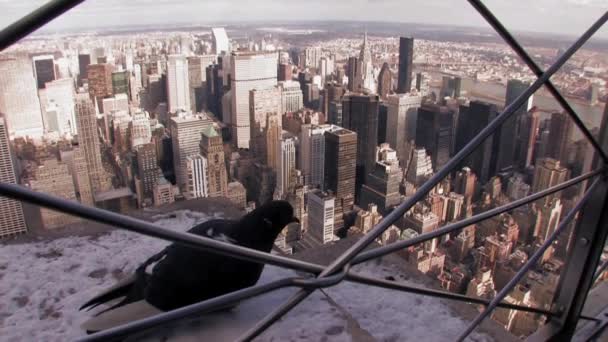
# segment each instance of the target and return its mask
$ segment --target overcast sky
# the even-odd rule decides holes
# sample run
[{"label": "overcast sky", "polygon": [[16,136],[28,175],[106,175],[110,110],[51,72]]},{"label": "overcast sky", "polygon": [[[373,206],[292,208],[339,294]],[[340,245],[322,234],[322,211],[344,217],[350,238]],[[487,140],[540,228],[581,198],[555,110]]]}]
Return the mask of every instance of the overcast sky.
[{"label": "overcast sky", "polygon": [[[474,26],[487,25],[465,0],[88,0],[50,24],[49,28],[57,29],[140,24],[201,23],[223,21],[230,22],[248,20],[325,20],[330,19],[349,20],[412,22]],[[584,31],[589,25],[608,9],[608,0],[485,0],[484,2],[504,23],[509,28],[518,28],[522,30],[577,35]],[[0,26],[4,26],[46,2],[46,0],[0,0]],[[604,26],[597,35],[608,39],[608,27]]]}]

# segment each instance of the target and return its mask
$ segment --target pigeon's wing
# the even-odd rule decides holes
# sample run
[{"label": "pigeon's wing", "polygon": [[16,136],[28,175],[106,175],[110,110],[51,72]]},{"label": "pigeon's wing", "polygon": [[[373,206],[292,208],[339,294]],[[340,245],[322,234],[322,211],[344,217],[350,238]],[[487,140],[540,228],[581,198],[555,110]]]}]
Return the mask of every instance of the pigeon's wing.
[{"label": "pigeon's wing", "polygon": [[[157,263],[152,270],[145,293],[146,300],[158,308],[165,310],[170,310],[190,304],[216,296],[222,279],[218,278],[221,273],[222,263],[231,262],[230,258],[195,248],[174,244],[168,248],[166,257]],[[211,220],[192,228],[189,232],[209,238],[224,239],[230,243],[228,235],[234,222],[226,220]]]},{"label": "pigeon's wing", "polygon": [[188,230],[188,232],[194,234],[211,238],[215,238],[220,235],[223,234],[231,238],[234,235],[233,230],[236,225],[237,221],[228,220],[220,219],[214,219],[202,223]]}]

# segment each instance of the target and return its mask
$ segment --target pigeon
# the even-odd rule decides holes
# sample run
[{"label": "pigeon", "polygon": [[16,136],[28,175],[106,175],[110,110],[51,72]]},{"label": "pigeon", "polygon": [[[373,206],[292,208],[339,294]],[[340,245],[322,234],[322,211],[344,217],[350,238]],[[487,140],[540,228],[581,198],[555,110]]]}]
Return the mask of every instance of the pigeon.
[{"label": "pigeon", "polygon": [[[85,303],[79,310],[90,310],[102,304],[110,306],[82,325],[88,333],[92,333],[159,313],[169,311],[254,285],[259,280],[264,264],[241,260],[173,243],[141,264],[132,275]],[[290,223],[299,223],[290,204],[286,201],[271,201],[243,216],[239,221],[219,219],[207,221],[190,229],[190,233],[250,248],[269,253],[279,233]]]}]

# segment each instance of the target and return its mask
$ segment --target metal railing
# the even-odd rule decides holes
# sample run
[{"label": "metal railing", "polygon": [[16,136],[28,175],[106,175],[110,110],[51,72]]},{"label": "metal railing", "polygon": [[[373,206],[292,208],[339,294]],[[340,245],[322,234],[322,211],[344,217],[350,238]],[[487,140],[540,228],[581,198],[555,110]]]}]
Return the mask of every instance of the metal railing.
[{"label": "metal railing", "polygon": [[[608,20],[607,11],[553,64],[545,72],[537,65],[518,42],[480,0],[467,0],[471,4],[537,76],[537,80],[510,104],[442,168],[420,187],[414,195],[402,203],[332,263],[326,266],[270,254],[187,233],[169,230],[154,224],[112,212],[79,204],[13,184],[0,183],[0,195],[139,233],[230,257],[283,267],[312,274],[317,278],[290,277],[247,288],[80,338],[79,341],[106,341],[122,337],[164,324],[213,310],[284,287],[298,287],[299,291],[243,335],[239,340],[248,341],[259,335],[317,289],[335,285],[344,280],[389,289],[479,304],[486,307],[457,339],[462,342],[496,308],[512,309],[546,315],[550,320],[546,328],[531,337],[541,339],[570,337],[581,315],[582,305],[592,283],[607,232],[598,227],[608,222],[606,210],[608,184],[606,178],[607,155],[601,144],[608,145],[607,123],[603,121],[600,141],[596,140],[572,108],[549,79]],[[524,104],[531,95],[544,84],[594,148],[598,157],[595,170],[534,194],[407,240],[364,251],[373,242],[387,229],[407,212],[489,137]],[[350,270],[351,266],[392,253],[461,229],[465,227],[514,209],[593,178],[594,182],[551,234],[499,293],[491,301],[443,291],[421,288],[361,275]],[[560,278],[554,311],[506,303],[502,301],[540,258],[544,252],[582,209],[580,222],[575,232],[575,241],[588,242],[575,245],[569,256],[565,272]],[[0,51],[78,4],[84,0],[53,0],[0,32]],[[584,267],[572,267],[572,263],[583,263]]]}]

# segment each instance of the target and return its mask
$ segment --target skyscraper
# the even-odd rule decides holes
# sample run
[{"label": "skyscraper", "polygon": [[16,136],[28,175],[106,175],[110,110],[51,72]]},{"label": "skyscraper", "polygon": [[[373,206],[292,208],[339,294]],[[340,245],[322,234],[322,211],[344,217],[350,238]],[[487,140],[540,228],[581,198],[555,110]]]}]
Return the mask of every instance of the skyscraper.
[{"label": "skyscraper", "polygon": [[423,147],[430,153],[435,171],[444,166],[450,159],[453,149],[453,132],[455,131],[454,122],[455,112],[446,107],[435,105],[424,105],[418,109],[416,136],[416,147]]},{"label": "skyscraper", "polygon": [[187,57],[188,65],[189,87],[189,93],[191,109],[194,112],[198,112],[202,111],[205,104],[205,96],[207,85],[206,68],[214,63],[216,59],[216,55],[197,55]]},{"label": "skyscraper", "polygon": [[335,230],[343,228],[344,224],[342,215],[352,210],[354,203],[357,153],[357,133],[346,129],[338,129],[325,132],[325,160],[331,160],[333,163],[326,163],[324,173],[324,188],[326,191],[331,190],[336,196]]},{"label": "skyscraper", "polygon": [[284,198],[293,184],[292,174],[295,169],[296,162],[295,143],[295,138],[289,134],[283,133],[283,136],[280,142],[280,149],[277,154],[280,158],[280,168],[277,173],[277,193],[280,198]]},{"label": "skyscraper", "polygon": [[[19,234],[27,232],[22,206],[20,202],[2,196],[0,199],[0,212],[3,212],[0,216],[0,238],[13,236]],[[0,182],[4,183],[13,184],[17,183],[15,172],[11,158],[12,156],[10,149],[8,132],[4,118],[0,117]]]},{"label": "skyscraper", "polygon": [[152,198],[154,187],[158,179],[158,175],[159,169],[155,143],[146,143],[138,145],[135,149],[137,168],[137,177],[142,182],[143,188],[143,194],[144,198]]},{"label": "skyscraper", "polygon": [[280,114],[297,112],[299,110],[303,108],[303,95],[302,91],[298,82],[289,80],[290,81],[279,82],[279,86],[281,90],[281,110]]},{"label": "skyscraper", "polygon": [[442,84],[440,92],[440,98],[442,99],[446,97],[454,98],[459,99],[461,91],[461,78],[456,76],[452,77],[448,76],[442,76]]},{"label": "skyscraper", "polygon": [[[73,171],[72,176],[75,187],[77,197],[81,204],[92,206],[94,205],[93,191],[91,187],[91,182],[86,160],[86,154],[84,149],[81,145],[74,148],[69,162]],[[62,154],[62,160],[64,158]]]},{"label": "skyscraper", "polygon": [[417,187],[421,185],[433,174],[433,170],[431,158],[426,152],[425,148],[417,148],[412,150],[412,154],[406,173],[406,180]]},{"label": "skyscraper", "polygon": [[210,197],[216,197],[227,196],[227,190],[228,178],[225,161],[225,157],[222,138],[212,126],[207,126],[202,131],[200,143],[200,153],[207,161],[207,173],[208,195]]},{"label": "skyscraper", "polygon": [[376,79],[374,78],[373,69],[372,59],[370,46],[367,37],[367,33],[365,33],[363,43],[362,43],[359,57],[359,61],[361,66],[362,88],[375,94],[377,88],[376,85]]},{"label": "skyscraper", "polygon": [[189,93],[190,89],[188,73],[188,62],[185,56],[181,55],[171,55],[168,57],[167,68],[167,88],[168,106],[169,112],[174,113],[180,110],[187,111],[191,110],[190,98]]},{"label": "skyscraper", "polygon": [[401,197],[399,189],[403,176],[402,170],[399,166],[399,162],[397,158],[396,153],[388,144],[382,144],[376,148],[376,162],[375,167],[368,177],[368,183],[363,185],[361,192],[361,196],[360,207],[367,208],[369,204],[376,204],[379,210],[383,215],[387,214],[390,208],[401,203]]},{"label": "skyscraper", "polygon": [[362,77],[361,63],[358,57],[349,57],[348,62],[348,90],[352,92],[358,92],[363,90]]},{"label": "skyscraper", "polygon": [[515,161],[518,168],[523,169],[531,166],[533,163],[533,157],[535,153],[535,148],[540,122],[539,113],[533,109],[519,116],[515,155]]},{"label": "skyscraper", "polygon": [[277,87],[268,87],[270,88],[258,89],[254,89],[249,92],[250,116],[250,123],[251,135],[250,147],[256,156],[262,159],[262,160],[266,158],[265,141],[265,134],[268,115],[281,115],[281,89]]},{"label": "skyscraper", "polygon": [[79,86],[83,84],[83,80],[87,79],[88,75],[88,67],[91,63],[91,55],[88,53],[81,53],[78,55],[79,75],[79,83],[78,81]]},{"label": "skyscraper", "polygon": [[378,79],[378,90],[377,92],[381,99],[386,100],[388,96],[392,91],[392,73],[388,64],[385,62],[382,67],[379,74]]},{"label": "skyscraper", "polygon": [[[532,107],[533,96],[532,96],[527,99],[527,104],[524,104],[519,108],[503,123],[499,129],[495,139],[498,139],[498,148],[492,152],[497,154],[497,160],[496,171],[499,172],[512,170],[515,165],[515,157],[517,130],[517,122],[519,121],[519,117],[526,114]],[[516,100],[530,85],[526,83],[518,80],[509,80],[507,84],[507,89],[506,93],[505,106],[508,106]]]},{"label": "skyscraper", "polygon": [[272,87],[277,84],[277,63],[278,57],[277,53],[266,53],[236,52],[231,55],[231,90],[232,94],[231,103],[232,118],[230,121],[232,128],[232,138],[238,148],[243,148],[248,149],[250,146],[250,98],[249,91],[255,89],[264,89]]},{"label": "skyscraper", "polygon": [[175,199],[173,192],[173,187],[161,173],[157,182],[154,188],[153,193],[154,197],[154,205],[159,206],[164,204],[173,203]]},{"label": "skyscraper", "polygon": [[476,191],[477,176],[475,174],[469,167],[465,167],[456,173],[454,180],[454,187],[453,191],[464,196],[465,196],[465,200],[468,205],[472,203],[472,200],[475,195]]},{"label": "skyscraper", "polygon": [[87,74],[89,94],[91,99],[98,107],[99,112],[104,112],[102,105],[102,99],[113,95],[112,78],[112,66],[108,64],[92,64],[87,67]]},{"label": "skyscraper", "polygon": [[[560,161],[550,158],[543,158],[538,160],[535,169],[532,185],[532,194],[559,184],[565,181],[569,178],[569,170],[561,165]],[[541,201],[544,203],[549,203],[554,198],[559,198],[561,195],[561,191],[544,197]]]},{"label": "skyscraper", "polygon": [[[456,146],[454,153],[457,153],[498,115],[498,111],[495,105],[480,101],[471,101],[469,107],[461,106],[460,113],[459,112]],[[481,183],[485,184],[490,178],[496,174],[496,164],[497,154],[492,152],[497,150],[498,139],[493,135],[486,139],[484,143],[477,147],[473,153],[466,159],[463,166],[469,166],[478,176]]]},{"label": "skyscraper", "polygon": [[184,195],[187,199],[206,197],[208,196],[208,189],[207,176],[208,172],[207,163],[207,159],[199,154],[186,157],[187,163],[187,169],[188,185],[187,190]]},{"label": "skyscraper", "polygon": [[552,197],[538,206],[536,213],[536,219],[534,227],[533,237],[540,243],[544,242],[555,230],[559,224],[563,206],[559,198]]},{"label": "skyscraper", "polygon": [[266,163],[275,173],[279,172],[280,166],[280,156],[277,154],[280,149],[280,143],[282,135],[282,126],[281,117],[278,115],[271,115],[267,117],[266,133],[265,131],[266,139]]},{"label": "skyscraper", "polygon": [[224,28],[212,28],[212,37],[213,49],[216,55],[221,55],[224,51],[227,55],[231,51],[230,44],[228,37]]},{"label": "skyscraper", "polygon": [[320,59],[323,55],[323,50],[319,47],[306,47],[304,51],[304,66],[308,68],[318,68]]},{"label": "skyscraper", "polygon": [[421,96],[410,94],[395,94],[388,97],[387,101],[388,111],[387,109],[386,140],[397,152],[397,156],[404,167],[407,165],[411,151],[410,141],[415,139],[416,124],[418,109],[421,104]]},{"label": "skyscraper", "polygon": [[34,56],[32,60],[33,61],[34,75],[36,79],[38,89],[44,88],[46,83],[52,81],[56,79],[55,70],[54,57],[51,55]]},{"label": "skyscraper", "polygon": [[142,111],[138,111],[133,113],[131,122],[129,123],[130,133],[130,145],[132,149],[140,145],[149,143],[151,141],[152,133],[151,134],[150,120],[147,112]]},{"label": "skyscraper", "polygon": [[130,82],[130,72],[125,70],[126,71],[117,71],[113,72],[111,76],[112,84],[112,94],[126,94],[130,97],[131,96],[130,87],[129,80]]},{"label": "skyscraper", "polygon": [[285,63],[285,64],[281,63],[278,67],[278,75],[277,77],[278,81],[291,81],[293,76],[292,74],[292,70],[293,66],[290,64]]},{"label": "skyscraper", "polygon": [[398,78],[397,93],[401,94],[410,92],[411,86],[411,76],[413,69],[413,55],[414,39],[410,37],[400,37],[399,52],[399,61]]},{"label": "skyscraper", "polygon": [[33,75],[32,65],[28,60],[21,58],[2,57],[0,60],[0,92],[0,113],[4,115],[8,136],[24,137],[28,136],[37,138],[43,136],[43,123],[40,106],[39,98],[37,92],[36,81]]},{"label": "skyscraper", "polygon": [[[76,120],[74,96],[74,89],[73,80],[69,78],[63,78],[50,82],[46,84],[46,96],[47,104],[42,104],[43,107],[52,103],[56,105],[58,110],[57,121],[57,131],[61,134],[71,133],[72,135],[77,133],[76,124]],[[46,131],[50,131],[48,127]]]},{"label": "skyscraper", "polygon": [[[76,201],[76,197],[73,180],[70,174],[66,163],[60,162],[54,156],[41,161],[40,165],[35,170],[34,177],[30,182],[30,186],[32,190],[54,195],[67,200]],[[53,210],[40,207],[40,212],[43,225],[46,229],[60,227],[77,221],[77,218],[68,214]]]},{"label": "skyscraper", "polygon": [[92,191],[94,194],[106,191],[111,188],[111,184],[108,179],[102,164],[101,156],[100,143],[97,126],[96,113],[94,106],[90,98],[85,94],[81,93],[76,95],[76,111],[79,143],[83,147]]},{"label": "skyscraper", "polygon": [[187,157],[198,154],[200,150],[199,145],[201,141],[201,133],[206,128],[212,124],[212,120],[204,114],[198,114],[180,113],[180,115],[171,118],[169,122],[169,126],[171,133],[173,153],[174,168],[176,177],[176,184],[182,192],[186,192],[188,183],[187,180]]},{"label": "skyscraper", "polygon": [[334,226],[335,204],[335,197],[332,195],[317,189],[308,193],[308,228],[314,237],[324,244],[336,240]]},{"label": "skyscraper", "polygon": [[357,192],[359,192],[361,187],[366,181],[368,175],[374,167],[375,161],[375,154],[377,139],[379,104],[379,100],[377,95],[348,95],[343,98],[343,127],[344,127],[357,133]]},{"label": "skyscraper", "polygon": [[300,145],[300,167],[304,177],[305,184],[314,187],[319,187],[324,190],[325,151],[325,132],[341,129],[341,127],[333,125],[315,125],[305,124],[301,126]]},{"label": "skyscraper", "polygon": [[566,164],[568,160],[567,156],[568,144],[570,144],[573,127],[572,119],[564,112],[552,113],[551,117],[549,131],[549,143],[547,146],[547,151],[546,156],[560,161],[562,164]]}]

